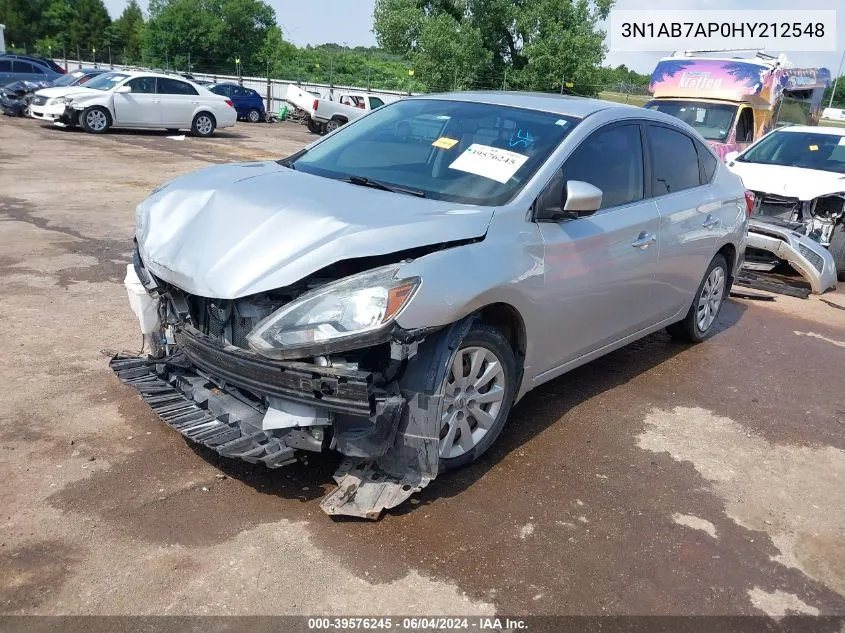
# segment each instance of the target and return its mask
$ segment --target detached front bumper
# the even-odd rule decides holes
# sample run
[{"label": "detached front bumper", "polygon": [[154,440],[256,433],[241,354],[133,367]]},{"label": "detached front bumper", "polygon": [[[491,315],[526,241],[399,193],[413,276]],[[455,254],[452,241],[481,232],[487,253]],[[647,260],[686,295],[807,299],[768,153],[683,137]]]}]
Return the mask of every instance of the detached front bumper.
[{"label": "detached front bumper", "polygon": [[830,289],[835,289],[837,284],[836,264],[830,252],[820,244],[809,237],[801,234],[790,228],[751,218],[749,224],[747,247],[765,250],[786,261],[808,281],[814,294],[821,294]]}]

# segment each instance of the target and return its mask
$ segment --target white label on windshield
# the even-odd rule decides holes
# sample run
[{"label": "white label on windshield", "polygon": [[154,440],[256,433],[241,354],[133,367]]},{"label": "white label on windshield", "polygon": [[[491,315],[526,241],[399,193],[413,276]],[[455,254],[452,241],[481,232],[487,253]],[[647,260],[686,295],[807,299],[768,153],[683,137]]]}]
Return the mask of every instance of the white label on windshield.
[{"label": "white label on windshield", "polygon": [[448,168],[471,173],[503,183],[507,182],[527,160],[528,156],[506,150],[479,144],[471,144]]},{"label": "white label on windshield", "polygon": [[838,145],[843,146],[845,146],[845,136],[841,136]]}]

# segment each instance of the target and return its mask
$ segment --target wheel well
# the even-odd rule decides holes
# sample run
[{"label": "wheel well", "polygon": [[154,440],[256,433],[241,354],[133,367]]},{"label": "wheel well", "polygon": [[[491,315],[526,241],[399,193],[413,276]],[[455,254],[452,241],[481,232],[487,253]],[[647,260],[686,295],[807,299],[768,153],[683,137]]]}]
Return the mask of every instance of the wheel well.
[{"label": "wheel well", "polygon": [[725,244],[718,252],[722,254],[725,258],[727,263],[728,268],[727,272],[729,277],[733,278],[734,265],[736,261],[736,248],[731,244]]},{"label": "wheel well", "polygon": [[478,313],[480,322],[500,329],[509,342],[520,365],[526,354],[526,334],[523,319],[517,310],[508,304],[502,303],[495,303],[484,307]]},{"label": "wheel well", "polygon": [[343,123],[347,123],[348,121],[349,120],[345,117],[340,115],[333,115],[332,120],[338,121]]},{"label": "wheel well", "polygon": [[215,124],[216,126],[216,118],[214,114],[210,111],[206,110],[200,110],[195,114],[194,119],[199,116],[203,114],[205,114],[211,117]]}]

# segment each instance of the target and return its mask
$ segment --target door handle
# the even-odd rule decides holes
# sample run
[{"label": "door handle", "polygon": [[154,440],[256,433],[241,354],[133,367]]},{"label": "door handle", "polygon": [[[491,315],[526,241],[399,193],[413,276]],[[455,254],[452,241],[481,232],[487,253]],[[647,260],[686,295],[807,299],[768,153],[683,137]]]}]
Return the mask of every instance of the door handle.
[{"label": "door handle", "polygon": [[158,103],[161,101],[158,99],[153,99],[152,98],[151,103]]},{"label": "door handle", "polygon": [[706,219],[702,225],[703,228],[709,228],[717,226],[720,224],[720,219],[712,216],[708,215]]},{"label": "door handle", "polygon": [[191,103],[194,105],[199,105],[199,101],[192,101]]},{"label": "door handle", "polygon": [[639,234],[638,239],[632,242],[631,246],[635,248],[639,248],[644,250],[646,248],[656,241],[656,237],[644,231]]}]

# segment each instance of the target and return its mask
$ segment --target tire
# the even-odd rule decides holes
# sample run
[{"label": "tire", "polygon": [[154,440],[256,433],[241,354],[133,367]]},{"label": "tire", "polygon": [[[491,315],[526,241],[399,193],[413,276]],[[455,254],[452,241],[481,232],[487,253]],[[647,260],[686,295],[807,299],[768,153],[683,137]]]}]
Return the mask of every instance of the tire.
[{"label": "tire", "polygon": [[89,133],[100,134],[107,132],[112,124],[112,119],[108,110],[101,106],[92,106],[84,110],[79,117],[80,124],[84,131]]},{"label": "tire", "polygon": [[839,281],[845,282],[845,225],[841,219],[835,227],[833,231],[828,249],[834,259],[837,276]]},{"label": "tire", "polygon": [[199,112],[194,118],[191,127],[192,135],[199,137],[210,137],[214,132],[216,125],[216,121],[213,115],[207,112]]},{"label": "tire", "polygon": [[727,264],[723,255],[718,252],[711,262],[697,290],[692,304],[684,319],[667,327],[667,331],[674,340],[693,343],[699,343],[712,336],[715,330],[715,325],[729,287]]},{"label": "tire", "polygon": [[320,123],[308,117],[307,123],[307,127],[309,131],[315,134],[323,134],[323,125]]},{"label": "tire", "polygon": [[[459,468],[474,461],[484,454],[497,438],[505,424],[516,394],[517,370],[513,350],[501,332],[491,326],[475,324],[461,341],[451,359],[445,379],[440,388],[443,397],[440,413],[440,470],[449,470]],[[495,392],[498,396],[481,403],[476,402],[474,397],[482,396]],[[454,366],[459,359],[461,376],[456,379]],[[467,384],[471,371],[475,370],[475,383]],[[493,362],[498,363],[498,369],[494,369]],[[493,372],[488,381],[484,378]],[[487,414],[482,420],[481,413]]]},{"label": "tire", "polygon": [[331,119],[325,123],[325,134],[331,133],[343,125],[346,122],[335,119]]},{"label": "tire", "polygon": [[259,110],[255,108],[253,108],[248,111],[246,116],[247,120],[251,123],[257,123],[261,121],[261,114]]}]

